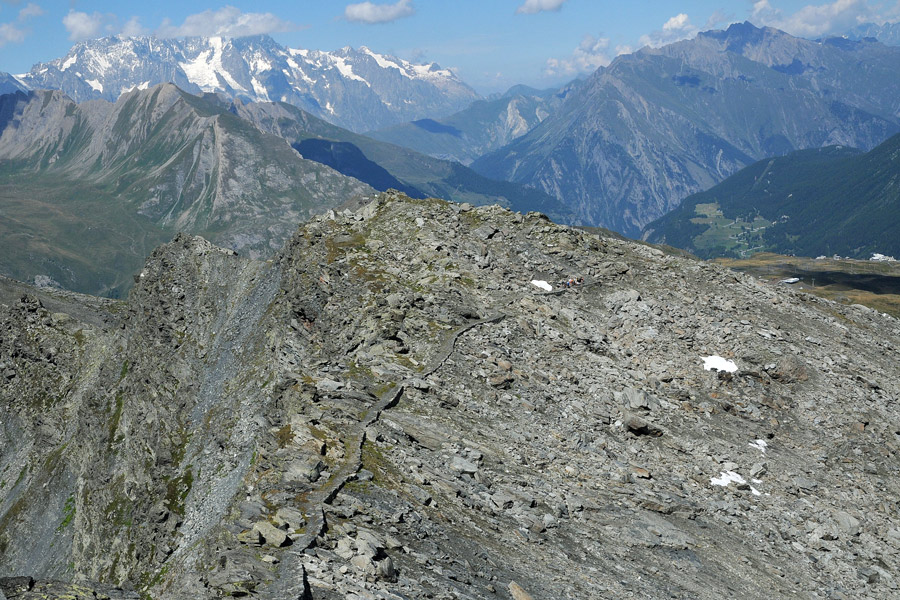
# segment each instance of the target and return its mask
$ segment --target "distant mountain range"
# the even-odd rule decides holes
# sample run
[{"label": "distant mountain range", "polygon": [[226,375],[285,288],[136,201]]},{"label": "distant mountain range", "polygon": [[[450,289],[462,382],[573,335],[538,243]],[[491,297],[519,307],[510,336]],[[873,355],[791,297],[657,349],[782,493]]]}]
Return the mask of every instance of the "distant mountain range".
[{"label": "distant mountain range", "polygon": [[501,96],[476,101],[464,110],[444,118],[434,119],[422,119],[367,133],[370,137],[411,148],[428,155],[455,161],[468,165],[480,156],[497,149],[528,132],[558,109],[569,96],[584,83],[580,79],[558,89],[538,90],[524,86],[515,86]]},{"label": "distant mountain range", "polygon": [[900,46],[900,23],[884,23],[880,25],[872,23],[867,23],[856,26],[846,34],[849,39],[856,40],[861,40],[865,38],[874,38],[885,45]]},{"label": "distant mountain range", "polygon": [[355,131],[365,131],[422,118],[448,115],[466,107],[479,96],[451,72],[433,63],[416,64],[391,56],[376,53],[364,47],[357,50],[347,47],[334,52],[285,48],[267,36],[227,39],[215,37],[171,39],[114,36],[81,42],[75,45],[65,57],[37,65],[19,78],[32,89],[59,89],[78,102],[93,99],[117,100],[122,93],[134,89],[146,89],[160,83],[170,82],[191,93],[213,92],[247,101],[281,101],[290,103],[331,122]]},{"label": "distant mountain range", "polygon": [[409,149],[373,139],[335,126],[287,103],[244,103],[235,100],[229,110],[252,123],[261,130],[285,139],[304,156],[322,162],[343,173],[358,178],[382,192],[390,186],[416,197],[430,196],[457,202],[468,202],[479,205],[498,204],[524,212],[534,210],[542,212],[559,221],[567,222],[573,220],[574,216],[564,203],[542,191],[511,182],[489,179],[460,164],[424,155]]},{"label": "distant mountain range", "polygon": [[688,250],[704,258],[723,256],[745,256],[758,250],[806,256],[833,255],[867,258],[873,253],[900,256],[900,135],[896,135],[867,153],[850,148],[836,147],[800,151],[781,157],[763,160],[742,170],[709,190],[690,196],[675,210],[646,226],[645,237],[652,242],[662,242]]},{"label": "distant mountain range", "polygon": [[694,39],[618,57],[608,68],[600,69],[555,112],[526,134],[505,147],[472,162],[473,169],[489,177],[509,179],[547,191],[567,204],[584,224],[599,224],[636,237],[644,225],[676,207],[685,196],[706,189],[760,158],[834,144],[869,149],[900,130],[897,100],[900,95],[900,48],[839,38],[815,42],[797,38],[777,30],[744,23],[719,31],[702,32]]},{"label": "distant mountain range", "polygon": [[217,243],[255,257],[267,256],[291,234],[298,222],[357,197],[393,187],[420,197],[434,196],[477,204],[500,203],[517,210],[540,210],[564,221],[573,218],[555,198],[515,183],[489,180],[461,165],[436,159],[341,129],[289,104],[228,102],[211,93],[199,98],[166,83],[146,90],[131,90],[114,103],[98,100],[78,104],[59,91],[18,92],[0,97],[0,232],[6,249],[0,258],[0,272],[19,279],[48,278],[68,288],[98,294],[117,295],[130,286],[131,276],[154,246],[167,240],[178,230],[202,235]]}]

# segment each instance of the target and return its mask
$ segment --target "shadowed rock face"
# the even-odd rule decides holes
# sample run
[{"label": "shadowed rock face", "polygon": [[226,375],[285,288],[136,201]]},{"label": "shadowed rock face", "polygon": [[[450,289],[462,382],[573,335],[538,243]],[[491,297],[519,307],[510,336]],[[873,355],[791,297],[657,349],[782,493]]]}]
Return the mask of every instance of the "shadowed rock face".
[{"label": "shadowed rock face", "polygon": [[[255,262],[184,235],[154,252],[125,303],[32,290],[22,299],[4,293],[0,324],[0,577],[34,576],[33,586],[88,581],[103,595],[138,593],[155,598],[214,597],[307,598],[383,597],[556,598],[693,597],[793,598],[813,593],[878,598],[894,595],[900,530],[896,521],[899,323],[872,310],[814,299],[697,261],[664,255],[655,249],[555,225],[541,216],[385,194],[356,212],[331,213],[302,225],[274,261]],[[704,357],[720,356],[736,363],[735,373],[703,371]],[[585,282],[544,292],[529,281],[580,278]]]}]

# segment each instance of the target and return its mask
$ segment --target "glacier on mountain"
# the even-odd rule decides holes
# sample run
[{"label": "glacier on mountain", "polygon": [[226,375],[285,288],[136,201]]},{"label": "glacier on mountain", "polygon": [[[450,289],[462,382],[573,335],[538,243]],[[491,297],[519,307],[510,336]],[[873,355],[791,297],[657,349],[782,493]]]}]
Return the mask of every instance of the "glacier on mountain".
[{"label": "glacier on mountain", "polygon": [[422,118],[448,115],[469,105],[479,96],[449,70],[432,63],[416,64],[363,47],[358,50],[348,47],[333,52],[283,47],[267,36],[228,39],[220,37],[168,39],[114,36],[77,43],[65,57],[36,65],[20,79],[32,89],[59,89],[78,102],[100,98],[115,102],[120,92],[169,81],[192,93],[214,93],[247,101],[268,101],[276,99],[292,104],[333,123],[357,131],[366,131]]}]

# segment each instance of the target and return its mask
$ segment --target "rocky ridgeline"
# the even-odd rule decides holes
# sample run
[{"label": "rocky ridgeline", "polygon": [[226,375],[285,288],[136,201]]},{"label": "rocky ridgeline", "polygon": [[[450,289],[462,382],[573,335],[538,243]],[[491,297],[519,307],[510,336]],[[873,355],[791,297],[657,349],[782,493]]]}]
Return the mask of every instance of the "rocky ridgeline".
[{"label": "rocky ridgeline", "polygon": [[[385,194],[357,209],[329,213],[303,225],[275,260],[253,262],[186,235],[153,253],[126,303],[88,304],[34,290],[1,306],[0,573],[0,588],[11,599],[38,589],[88,589],[100,597],[419,598],[883,598],[897,595],[900,524],[897,514],[899,322],[861,306],[838,305],[694,260],[556,225],[542,216]],[[583,284],[547,292],[529,282],[581,278]],[[734,361],[734,372],[703,370],[709,355]]]}]

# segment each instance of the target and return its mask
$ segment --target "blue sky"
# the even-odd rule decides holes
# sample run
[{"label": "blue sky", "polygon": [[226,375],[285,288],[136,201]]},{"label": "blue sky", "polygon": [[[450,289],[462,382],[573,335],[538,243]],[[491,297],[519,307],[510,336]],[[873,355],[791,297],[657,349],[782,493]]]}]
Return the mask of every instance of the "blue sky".
[{"label": "blue sky", "polygon": [[700,30],[725,27],[732,22],[749,20],[759,25],[772,25],[805,38],[846,31],[860,22],[900,21],[900,0],[595,0],[376,0],[361,2],[325,0],[241,1],[223,2],[158,0],[137,3],[105,0],[0,0],[0,71],[19,73],[29,70],[34,63],[64,56],[73,43],[87,38],[115,34],[154,34],[159,36],[268,34],[286,46],[325,50],[366,45],[373,50],[417,61],[433,61],[455,70],[461,78],[482,93],[502,91],[519,82],[537,87],[555,86],[609,63],[617,54],[693,36]]}]

